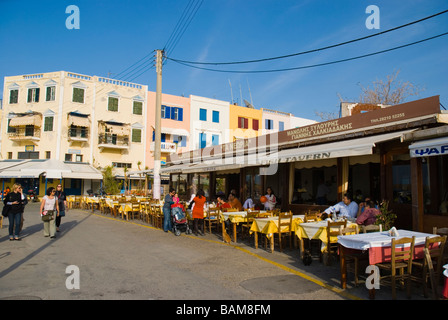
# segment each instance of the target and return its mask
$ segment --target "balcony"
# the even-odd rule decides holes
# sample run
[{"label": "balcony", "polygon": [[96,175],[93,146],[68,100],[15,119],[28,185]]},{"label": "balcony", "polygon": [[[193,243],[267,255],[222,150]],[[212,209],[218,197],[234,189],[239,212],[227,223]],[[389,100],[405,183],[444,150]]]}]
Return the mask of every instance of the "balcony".
[{"label": "balcony", "polygon": [[75,142],[88,142],[89,134],[88,128],[84,127],[77,127],[73,126],[68,129],[68,141]]},{"label": "balcony", "polygon": [[125,150],[129,150],[129,135],[120,135],[109,133],[100,133],[98,139],[98,147],[102,153],[106,149]]},{"label": "balcony", "polygon": [[[162,142],[161,143],[161,152],[164,153],[175,153],[177,150],[177,145],[176,143]],[[150,145],[150,151],[153,152],[154,152],[154,147],[155,143],[153,141]]]},{"label": "balcony", "polygon": [[19,126],[21,127],[16,127],[12,128],[12,127],[9,129],[8,136],[10,140],[18,142],[22,141],[31,142],[36,142],[40,141],[40,131],[41,133],[40,127],[28,126]]}]

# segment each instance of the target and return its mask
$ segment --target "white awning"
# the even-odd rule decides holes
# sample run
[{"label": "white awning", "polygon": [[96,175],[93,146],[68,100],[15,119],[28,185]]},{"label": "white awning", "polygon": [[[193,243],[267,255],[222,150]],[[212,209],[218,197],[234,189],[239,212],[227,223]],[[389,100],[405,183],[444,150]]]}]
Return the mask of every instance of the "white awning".
[{"label": "white awning", "polygon": [[448,155],[448,137],[443,137],[439,138],[426,140],[413,143],[409,146],[410,152],[410,157],[422,157],[442,155]]},{"label": "white awning", "polygon": [[409,130],[405,131],[402,131],[366,137],[323,144],[305,147],[301,147],[290,149],[282,150],[276,153],[272,153],[267,156],[262,157],[258,160],[262,165],[266,165],[274,163],[280,163],[318,160],[342,157],[358,156],[363,155],[368,155],[373,153],[373,149],[377,143],[391,140],[401,138],[403,134],[410,132],[414,130]]},{"label": "white awning", "polygon": [[69,170],[68,172],[62,172],[62,178],[83,179],[101,180],[104,178],[103,177],[102,173],[91,165],[86,163],[65,163]]}]

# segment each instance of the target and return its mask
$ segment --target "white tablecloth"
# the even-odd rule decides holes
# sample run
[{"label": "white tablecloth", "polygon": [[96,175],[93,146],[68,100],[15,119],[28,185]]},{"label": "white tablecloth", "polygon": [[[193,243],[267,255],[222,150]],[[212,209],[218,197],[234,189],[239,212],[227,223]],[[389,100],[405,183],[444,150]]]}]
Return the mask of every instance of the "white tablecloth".
[{"label": "white tablecloth", "polygon": [[[345,247],[360,250],[367,250],[374,247],[386,247],[391,245],[392,238],[389,234],[387,230],[383,232],[364,233],[352,235],[338,236],[338,243]],[[398,230],[399,236],[397,239],[406,237],[410,237],[415,236],[415,245],[421,245],[425,243],[426,237],[434,237],[438,235],[436,235],[406,230]]]}]

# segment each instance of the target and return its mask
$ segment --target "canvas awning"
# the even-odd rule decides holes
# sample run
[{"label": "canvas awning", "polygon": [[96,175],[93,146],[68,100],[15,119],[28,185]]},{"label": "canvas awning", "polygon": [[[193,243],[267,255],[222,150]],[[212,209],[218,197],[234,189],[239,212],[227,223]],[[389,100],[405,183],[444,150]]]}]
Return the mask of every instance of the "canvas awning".
[{"label": "canvas awning", "polygon": [[9,125],[10,127],[14,127],[30,125],[39,126],[39,128],[42,124],[42,115],[38,114],[28,114],[30,115],[17,116],[10,119]]},{"label": "canvas awning", "polygon": [[71,114],[68,115],[68,126],[75,126],[84,127],[88,127],[90,126],[90,122],[88,117],[83,115],[79,115],[71,113]]},{"label": "canvas awning", "polygon": [[437,138],[433,139],[425,140],[413,143],[409,146],[410,152],[410,157],[424,157],[428,156],[447,155],[448,153],[448,137]]}]

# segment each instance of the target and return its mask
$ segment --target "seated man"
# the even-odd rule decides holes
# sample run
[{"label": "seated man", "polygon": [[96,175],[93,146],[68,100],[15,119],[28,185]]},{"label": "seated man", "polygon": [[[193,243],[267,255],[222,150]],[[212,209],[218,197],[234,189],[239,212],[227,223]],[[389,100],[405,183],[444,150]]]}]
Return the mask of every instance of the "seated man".
[{"label": "seated man", "polygon": [[243,206],[244,209],[252,209],[254,207],[254,203],[251,196],[249,194],[248,197],[244,203]]},{"label": "seated man", "polygon": [[380,212],[376,207],[375,209],[375,204],[374,202],[370,200],[371,201],[366,201],[365,206],[365,208],[361,214],[357,217],[356,222],[358,225],[362,225],[366,226],[368,225],[375,224],[376,220],[376,218],[380,213]]},{"label": "seated man", "polygon": [[226,211],[226,209],[231,208],[231,206],[226,200],[224,195],[219,195],[217,198],[217,207],[219,207],[222,211]]},{"label": "seated man", "polygon": [[324,211],[327,215],[332,214],[339,213],[338,216],[344,218],[356,218],[358,211],[358,205],[356,202],[352,201],[352,198],[350,194],[346,193],[343,198],[341,202],[340,202],[335,205],[328,208]]},{"label": "seated man", "polygon": [[243,211],[243,208],[241,203],[236,196],[232,193],[231,192],[228,198],[229,200],[229,204],[230,204],[232,208],[236,208],[239,211]]}]

